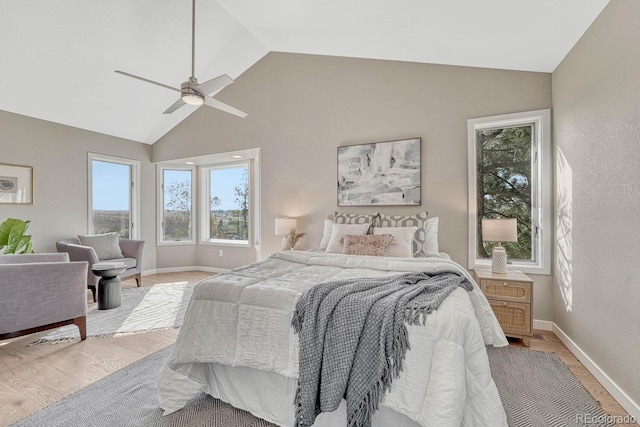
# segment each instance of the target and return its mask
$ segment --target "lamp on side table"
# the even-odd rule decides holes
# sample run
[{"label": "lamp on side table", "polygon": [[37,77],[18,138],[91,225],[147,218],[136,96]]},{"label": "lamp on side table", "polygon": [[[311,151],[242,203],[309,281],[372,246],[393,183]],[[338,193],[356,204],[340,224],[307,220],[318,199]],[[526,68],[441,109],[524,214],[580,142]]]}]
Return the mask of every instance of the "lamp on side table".
[{"label": "lamp on side table", "polygon": [[498,242],[498,245],[493,249],[492,256],[492,272],[498,274],[507,274],[507,255],[504,247],[500,246],[502,242],[517,242],[517,219],[482,219],[482,240],[489,242]]}]

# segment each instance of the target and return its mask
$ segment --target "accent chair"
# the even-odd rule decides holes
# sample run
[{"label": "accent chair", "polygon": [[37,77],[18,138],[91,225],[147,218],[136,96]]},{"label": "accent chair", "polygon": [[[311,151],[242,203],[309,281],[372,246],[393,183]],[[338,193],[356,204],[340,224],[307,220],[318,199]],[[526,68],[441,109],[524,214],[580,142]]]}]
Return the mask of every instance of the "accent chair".
[{"label": "accent chair", "polygon": [[94,247],[90,246],[82,245],[79,238],[70,238],[56,242],[56,247],[58,252],[67,252],[72,261],[88,261],[88,269],[86,281],[88,287],[92,292],[94,302],[96,302],[96,286],[100,278],[92,273],[92,265],[98,262],[124,262],[127,269],[124,273],[119,276],[122,280],[131,277],[135,278],[137,286],[141,287],[142,258],[145,241],[131,239],[119,238],[118,242],[123,258],[104,258],[100,259]]},{"label": "accent chair", "polygon": [[70,324],[78,325],[81,340],[86,339],[86,323],[87,307],[86,288],[87,262],[70,262],[67,253],[45,253],[37,254],[0,255],[0,340],[16,337]]}]

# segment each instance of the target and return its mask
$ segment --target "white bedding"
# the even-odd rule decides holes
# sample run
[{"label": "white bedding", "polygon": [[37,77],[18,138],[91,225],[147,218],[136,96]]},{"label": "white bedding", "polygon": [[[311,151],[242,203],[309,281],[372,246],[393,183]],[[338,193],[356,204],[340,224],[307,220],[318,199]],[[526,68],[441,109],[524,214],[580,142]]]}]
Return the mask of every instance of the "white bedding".
[{"label": "white bedding", "polygon": [[[273,255],[263,261],[206,279],[196,287],[171,357],[161,372],[159,391],[159,404],[166,414],[181,409],[188,400],[203,390],[278,425],[292,426],[294,418],[293,396],[298,372],[298,341],[290,323],[297,299],[304,290],[323,281],[354,277],[374,277],[412,271],[434,271],[452,269],[463,272],[473,282],[465,269],[445,258],[400,258],[349,256],[316,252],[285,251]],[[428,315],[426,326],[408,326],[411,350],[407,352],[405,371],[393,383],[381,406],[383,415],[393,410],[421,426],[506,426],[506,419],[495,384],[491,378],[485,345],[505,346],[507,341],[487,301],[477,286],[470,294],[461,289],[454,291],[434,313]],[[241,382],[253,384],[253,389],[236,389]],[[379,415],[373,419],[374,424],[386,425]],[[325,425],[337,425],[332,421]],[[341,426],[347,418],[342,417]]]}]

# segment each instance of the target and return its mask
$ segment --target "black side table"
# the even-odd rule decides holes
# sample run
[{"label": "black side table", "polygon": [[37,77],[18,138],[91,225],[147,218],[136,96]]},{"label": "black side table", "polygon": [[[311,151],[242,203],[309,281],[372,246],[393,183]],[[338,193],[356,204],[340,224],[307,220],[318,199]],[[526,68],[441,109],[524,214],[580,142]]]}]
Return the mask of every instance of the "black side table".
[{"label": "black side table", "polygon": [[121,281],[119,275],[125,272],[126,268],[127,267],[102,269],[98,267],[99,268],[92,268],[93,275],[94,274],[101,277],[98,283],[98,310],[105,310],[115,308],[121,306]]}]

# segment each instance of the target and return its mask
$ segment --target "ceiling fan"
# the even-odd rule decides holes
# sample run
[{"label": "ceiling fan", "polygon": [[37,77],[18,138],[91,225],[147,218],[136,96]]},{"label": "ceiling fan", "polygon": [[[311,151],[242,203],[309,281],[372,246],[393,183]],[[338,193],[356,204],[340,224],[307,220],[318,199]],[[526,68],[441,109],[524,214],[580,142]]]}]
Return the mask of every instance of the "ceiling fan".
[{"label": "ceiling fan", "polygon": [[192,0],[192,48],[191,75],[187,81],[181,84],[181,88],[179,89],[119,70],[114,71],[117,73],[159,86],[181,93],[181,97],[164,112],[164,114],[169,114],[186,104],[195,105],[199,106],[203,104],[226,112],[242,118],[247,117],[246,113],[220,101],[215,99],[210,95],[215,93],[235,81],[225,74],[221,75],[203,83],[199,84],[195,76],[195,0]]}]

